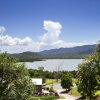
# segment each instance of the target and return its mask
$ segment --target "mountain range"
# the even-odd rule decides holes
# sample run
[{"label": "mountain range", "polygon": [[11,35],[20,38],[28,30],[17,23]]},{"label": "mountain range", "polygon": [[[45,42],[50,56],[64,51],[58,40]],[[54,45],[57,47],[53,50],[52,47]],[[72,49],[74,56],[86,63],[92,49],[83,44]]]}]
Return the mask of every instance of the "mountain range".
[{"label": "mountain range", "polygon": [[88,55],[89,55],[95,50],[96,46],[97,45],[82,45],[84,46],[79,46],[68,48],[62,48],[56,49],[46,50],[39,52],[30,52],[30,51],[14,54],[10,54],[11,56],[21,59],[25,59],[26,62],[28,60],[26,59],[31,59],[31,61],[35,60],[46,59],[78,59],[83,58]]}]

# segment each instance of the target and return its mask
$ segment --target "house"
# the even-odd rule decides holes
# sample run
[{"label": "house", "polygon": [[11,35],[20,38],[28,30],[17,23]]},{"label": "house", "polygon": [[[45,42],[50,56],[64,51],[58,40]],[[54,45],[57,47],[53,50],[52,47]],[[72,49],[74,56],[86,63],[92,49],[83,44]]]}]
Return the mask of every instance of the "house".
[{"label": "house", "polygon": [[42,94],[42,78],[32,78],[32,82],[35,86],[36,84],[36,93]]}]

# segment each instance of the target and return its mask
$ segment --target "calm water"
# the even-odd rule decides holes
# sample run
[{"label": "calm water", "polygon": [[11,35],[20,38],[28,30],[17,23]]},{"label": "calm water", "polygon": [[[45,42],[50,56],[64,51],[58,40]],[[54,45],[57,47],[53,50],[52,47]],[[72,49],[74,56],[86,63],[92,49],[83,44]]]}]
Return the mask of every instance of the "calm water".
[{"label": "calm water", "polygon": [[43,66],[44,68],[44,70],[52,71],[59,70],[76,70],[79,63],[80,64],[81,63],[83,59],[48,59],[44,61],[28,62],[25,62],[25,63],[27,67],[27,68],[38,69],[38,67]]}]

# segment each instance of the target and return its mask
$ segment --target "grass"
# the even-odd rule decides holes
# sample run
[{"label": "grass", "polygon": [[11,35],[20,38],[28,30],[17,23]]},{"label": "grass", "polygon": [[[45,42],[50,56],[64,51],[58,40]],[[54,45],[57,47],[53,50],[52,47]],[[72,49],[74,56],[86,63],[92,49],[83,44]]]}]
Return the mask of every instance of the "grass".
[{"label": "grass", "polygon": [[77,90],[77,87],[73,88],[68,92],[69,95],[80,96],[80,94]]},{"label": "grass", "polygon": [[100,90],[99,90],[95,92],[94,96],[95,96],[99,95],[100,97]]},{"label": "grass", "polygon": [[[69,95],[80,96],[80,94],[77,90],[77,87],[75,87],[71,89],[68,93]],[[72,82],[75,83],[77,82],[77,79],[76,78],[72,78]]]},{"label": "grass", "polygon": [[[77,87],[73,88],[68,92],[69,95],[80,96],[81,96],[79,92],[77,91]],[[98,96],[99,95],[100,97],[100,90],[99,90],[95,92],[94,96]]]},{"label": "grass", "polygon": [[49,96],[45,96],[35,97],[34,96],[27,99],[28,100],[56,100],[56,97],[51,95],[47,95]]},{"label": "grass", "polygon": [[72,78],[72,82],[75,83],[77,82],[77,79],[76,78]]},{"label": "grass", "polygon": [[[57,79],[46,79],[46,80],[45,84],[48,85],[49,84],[56,83],[60,83],[61,80],[59,78],[58,82],[55,80]],[[78,81],[76,80],[78,79],[74,78],[72,79],[73,83],[76,83]]]},{"label": "grass", "polygon": [[[46,85],[51,84],[57,83],[56,79],[46,79],[45,85],[46,83]],[[59,82],[61,80],[58,80],[58,84]]]}]

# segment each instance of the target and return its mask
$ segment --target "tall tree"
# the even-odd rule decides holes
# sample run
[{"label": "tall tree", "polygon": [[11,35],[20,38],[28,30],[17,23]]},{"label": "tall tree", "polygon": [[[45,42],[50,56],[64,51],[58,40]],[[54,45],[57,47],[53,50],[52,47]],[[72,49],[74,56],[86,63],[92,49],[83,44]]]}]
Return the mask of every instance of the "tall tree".
[{"label": "tall tree", "polygon": [[1,54],[0,55],[0,100],[25,100],[25,99],[30,97],[34,92],[34,87],[32,83],[27,70],[24,65],[20,64],[16,64],[16,63],[15,59],[10,57],[5,53]]},{"label": "tall tree", "polygon": [[94,53],[93,54],[86,58],[85,59],[78,67],[78,81],[77,86],[78,84],[78,91],[82,94],[80,95],[85,96],[91,98],[97,89],[100,89],[100,44],[98,44],[96,49]]}]

